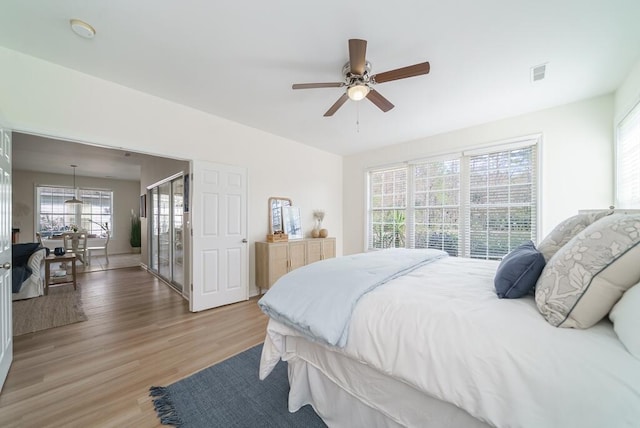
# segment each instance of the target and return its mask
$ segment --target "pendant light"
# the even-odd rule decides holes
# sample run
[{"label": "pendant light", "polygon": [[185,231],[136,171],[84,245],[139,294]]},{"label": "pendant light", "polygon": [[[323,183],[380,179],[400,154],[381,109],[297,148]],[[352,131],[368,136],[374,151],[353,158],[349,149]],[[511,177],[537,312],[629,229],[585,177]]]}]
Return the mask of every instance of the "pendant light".
[{"label": "pendant light", "polygon": [[75,177],[75,169],[78,165],[70,165],[73,169],[73,184],[74,196],[70,199],[65,201],[65,204],[82,204],[83,202],[75,197],[76,188]]}]

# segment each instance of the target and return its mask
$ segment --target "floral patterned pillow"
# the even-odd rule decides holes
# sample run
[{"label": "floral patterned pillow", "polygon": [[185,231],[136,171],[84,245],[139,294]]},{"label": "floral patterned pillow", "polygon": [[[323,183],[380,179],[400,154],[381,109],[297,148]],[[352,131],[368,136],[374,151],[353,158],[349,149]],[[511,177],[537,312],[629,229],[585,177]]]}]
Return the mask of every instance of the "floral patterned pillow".
[{"label": "floral patterned pillow", "polygon": [[640,215],[614,214],[601,219],[587,227],[559,250],[546,265],[536,285],[535,299],[539,310],[550,324],[560,327],[589,328],[606,316],[625,291],[640,281]]},{"label": "floral patterned pillow", "polygon": [[575,236],[589,225],[613,212],[609,210],[602,210],[588,213],[578,214],[567,219],[556,226],[539,244],[537,248],[543,255],[547,263],[556,252],[565,245]]}]

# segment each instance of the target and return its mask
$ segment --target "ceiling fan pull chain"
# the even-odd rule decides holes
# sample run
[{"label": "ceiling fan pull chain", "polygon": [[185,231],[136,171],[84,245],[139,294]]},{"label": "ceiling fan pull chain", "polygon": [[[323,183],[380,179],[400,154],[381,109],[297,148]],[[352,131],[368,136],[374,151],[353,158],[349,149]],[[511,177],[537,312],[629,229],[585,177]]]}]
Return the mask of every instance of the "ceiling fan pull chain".
[{"label": "ceiling fan pull chain", "polygon": [[358,134],[360,130],[359,115],[359,103],[357,103],[356,106],[357,119],[356,122],[356,130]]}]

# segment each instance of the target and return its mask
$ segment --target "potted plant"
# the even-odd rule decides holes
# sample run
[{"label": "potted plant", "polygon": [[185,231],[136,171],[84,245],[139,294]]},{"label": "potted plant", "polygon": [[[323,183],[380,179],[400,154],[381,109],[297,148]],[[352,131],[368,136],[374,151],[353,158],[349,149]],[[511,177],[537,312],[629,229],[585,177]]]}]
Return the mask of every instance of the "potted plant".
[{"label": "potted plant", "polygon": [[131,217],[130,243],[134,253],[139,253],[141,248],[141,220],[132,210]]}]

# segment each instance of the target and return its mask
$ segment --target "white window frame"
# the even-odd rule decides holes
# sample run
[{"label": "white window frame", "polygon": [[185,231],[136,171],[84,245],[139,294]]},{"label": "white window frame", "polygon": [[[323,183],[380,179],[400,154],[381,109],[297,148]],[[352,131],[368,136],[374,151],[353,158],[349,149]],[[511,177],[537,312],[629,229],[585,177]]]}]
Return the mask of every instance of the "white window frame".
[{"label": "white window frame", "polygon": [[[103,223],[108,223],[108,229],[112,238],[113,236],[114,224],[113,226],[114,216],[113,206],[114,200],[114,194],[113,190],[109,189],[83,188],[73,189],[67,186],[54,185],[36,184],[34,193],[35,199],[34,231],[43,233],[40,229],[41,208],[42,204],[41,195],[41,189],[47,188],[52,189],[58,189],[65,194],[65,200],[67,196],[74,196],[82,200],[84,192],[105,192],[110,193],[110,197],[109,214],[100,214],[101,218],[107,217],[110,218],[99,225],[88,221],[83,222],[83,217],[86,221],[87,214],[83,216],[82,209],[83,205],[75,205],[63,206],[62,216],[63,220],[62,229],[56,230],[55,233],[61,233],[67,230],[71,230],[71,225],[76,225],[81,229],[85,229],[99,237],[103,237],[106,227],[102,228]],[[74,220],[68,224],[64,218],[67,216],[73,216]]]},{"label": "white window frame", "polygon": [[[405,228],[412,234],[406,238],[408,248],[415,248],[415,225],[416,211],[419,210],[434,208],[434,209],[457,208],[458,212],[458,248],[456,252],[459,254],[461,233],[460,234],[462,222],[460,222],[463,204],[462,202],[464,191],[464,186],[462,182],[462,170],[461,153],[457,153],[440,156],[436,156],[418,161],[409,162],[409,170],[408,174],[410,182],[407,189],[412,191],[407,197],[409,205],[407,211],[407,217],[415,220]],[[425,165],[431,163],[458,161],[458,205],[452,204],[446,206],[442,205],[438,205],[433,207],[415,207],[415,200],[416,192],[415,171],[416,167]],[[450,191],[455,189],[446,189]],[[427,192],[431,194],[436,192]],[[432,175],[430,178],[434,178]]]},{"label": "white window frame", "polygon": [[[366,208],[367,206],[366,219],[367,228],[365,236],[365,248],[370,248],[373,241],[373,237],[370,234],[372,227],[373,212],[374,210],[371,205],[371,190],[372,186],[371,179],[371,175],[376,173],[396,170],[406,168],[406,164],[400,164],[390,165],[386,167],[373,169],[369,170],[366,175],[367,199]],[[405,199],[405,219],[407,210],[414,201],[409,199],[411,194],[407,191]],[[411,181],[408,176],[405,187],[405,192],[406,192]],[[394,206],[394,208],[388,207],[386,209],[398,209]],[[405,171],[405,175],[409,172]]]},{"label": "white window frame", "polygon": [[[540,196],[541,182],[540,166],[542,139],[542,134],[533,134],[487,145],[471,148],[462,152],[437,155],[427,158],[389,165],[382,167],[371,168],[366,170],[365,189],[366,200],[365,209],[366,222],[365,229],[365,251],[374,251],[378,249],[371,247],[372,239],[370,235],[372,229],[371,220],[371,173],[394,169],[403,167],[407,169],[407,209],[406,219],[414,219],[414,185],[413,181],[414,173],[414,165],[443,160],[460,158],[460,188],[458,240],[458,255],[466,257],[470,256],[470,240],[469,165],[469,159],[473,156],[496,153],[496,152],[516,150],[521,148],[534,146],[533,173],[535,177],[531,187],[533,204],[531,231],[531,239],[537,243],[539,229],[541,200]],[[406,236],[405,242],[408,249],[414,245],[414,237]],[[405,229],[409,236],[414,230],[414,226],[412,221]]]},{"label": "white window frame", "polygon": [[[540,135],[517,139],[509,142],[480,149],[464,151],[463,155],[465,158],[463,169],[465,175],[463,181],[467,187],[463,201],[467,204],[463,210],[466,223],[462,229],[466,235],[462,240],[466,246],[461,252],[466,256],[475,257],[471,252],[471,229],[470,225],[471,221],[470,184],[470,161],[472,157],[513,151],[526,148],[533,147],[534,153],[532,169],[534,176],[534,180],[531,184],[531,200],[530,204],[534,206],[531,215],[530,233],[529,235],[530,239],[537,243],[538,232],[540,192],[539,194],[540,178],[539,169]],[[506,204],[497,204],[501,208],[507,208],[508,213],[517,208],[528,206],[527,203],[520,204],[514,202],[510,202]],[[516,245],[511,242],[512,235],[509,234],[507,247],[512,250]],[[495,259],[501,257],[501,255],[493,254],[487,254],[484,258]],[[508,191],[511,192],[513,186],[519,185],[510,183]],[[512,224],[509,222],[509,229]]]}]

